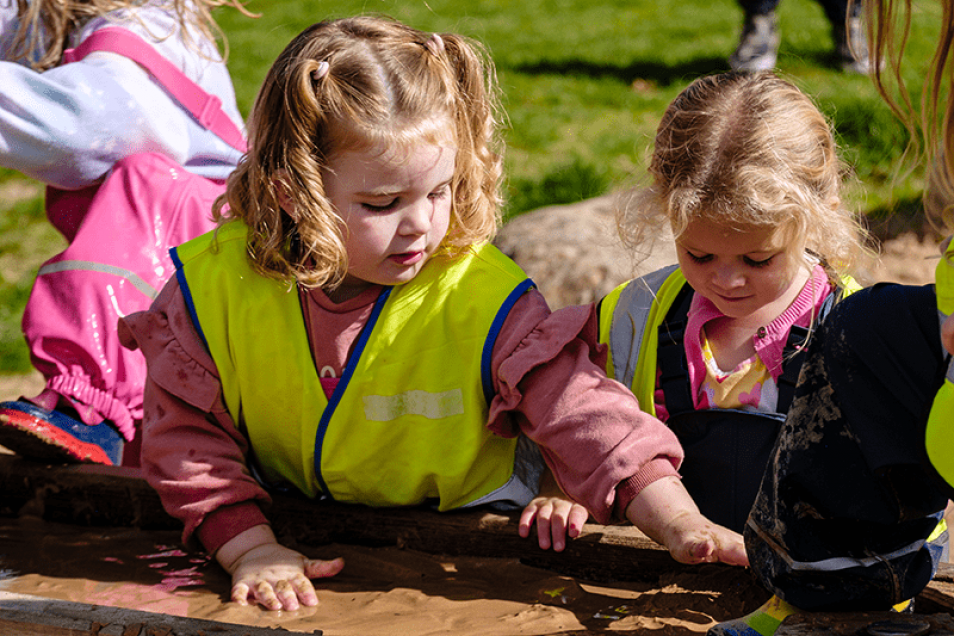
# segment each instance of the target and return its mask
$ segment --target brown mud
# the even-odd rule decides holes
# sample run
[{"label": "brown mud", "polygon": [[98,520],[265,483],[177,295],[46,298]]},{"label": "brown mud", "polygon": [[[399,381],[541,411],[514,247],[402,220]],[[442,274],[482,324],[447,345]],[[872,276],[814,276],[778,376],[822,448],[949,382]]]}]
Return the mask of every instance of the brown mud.
[{"label": "brown mud", "polygon": [[311,633],[321,629],[325,635],[447,634],[493,636],[651,631],[659,636],[701,634],[715,622],[747,613],[766,598],[742,567],[727,575],[724,568],[700,566],[694,572],[663,575],[658,582],[599,584],[525,565],[514,559],[446,557],[393,547],[372,548],[334,544],[307,551],[310,556],[321,558],[345,557],[346,569],[336,578],[316,581],[320,606],[291,612],[269,612],[256,607],[243,607],[228,602],[229,580],[225,573],[203,553],[183,548],[176,531],[146,531],[124,528],[83,528],[26,517],[0,519],[0,591],[222,622]]}]

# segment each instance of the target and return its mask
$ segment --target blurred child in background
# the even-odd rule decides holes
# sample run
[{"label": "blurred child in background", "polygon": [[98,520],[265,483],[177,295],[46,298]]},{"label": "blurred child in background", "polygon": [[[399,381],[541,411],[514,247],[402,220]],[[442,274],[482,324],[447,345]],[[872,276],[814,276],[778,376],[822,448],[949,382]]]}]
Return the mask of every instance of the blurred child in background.
[{"label": "blurred child in background", "polygon": [[[0,5],[0,164],[47,184],[47,215],[70,245],[40,269],[22,321],[33,363],[47,381],[41,394],[0,403],[0,443],[21,454],[47,460],[138,464],[138,450],[123,447],[136,439],[141,413],[145,364],[140,354],[122,349],[116,334],[117,319],[148,306],[173,270],[167,249],[212,227],[211,205],[244,150],[243,128],[230,77],[216,45],[217,28],[210,10],[227,4],[243,9],[235,0],[18,0]],[[119,198],[91,203],[98,196],[115,196]],[[113,177],[110,188],[103,187],[105,177]]]}]

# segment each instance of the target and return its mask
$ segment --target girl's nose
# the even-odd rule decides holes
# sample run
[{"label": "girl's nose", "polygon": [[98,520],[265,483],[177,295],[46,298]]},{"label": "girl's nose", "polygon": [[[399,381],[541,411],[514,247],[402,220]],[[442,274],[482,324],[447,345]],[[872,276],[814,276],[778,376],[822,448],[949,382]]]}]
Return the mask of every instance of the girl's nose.
[{"label": "girl's nose", "polygon": [[715,282],[720,288],[727,289],[735,288],[744,285],[745,280],[743,274],[734,266],[726,264],[717,267],[714,273],[714,278]]},{"label": "girl's nose", "polygon": [[403,235],[415,235],[424,234],[430,229],[433,204],[429,198],[409,205],[406,209],[401,222],[400,230]]}]

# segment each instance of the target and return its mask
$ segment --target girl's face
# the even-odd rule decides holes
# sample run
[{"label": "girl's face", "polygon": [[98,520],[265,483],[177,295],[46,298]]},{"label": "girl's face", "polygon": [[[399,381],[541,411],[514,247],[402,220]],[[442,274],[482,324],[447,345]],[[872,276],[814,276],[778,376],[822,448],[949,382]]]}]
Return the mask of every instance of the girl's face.
[{"label": "girl's face", "polygon": [[323,175],[326,194],[345,224],[345,243],[349,261],[348,271],[343,283],[329,294],[336,303],[356,296],[373,284],[392,285],[404,283],[414,278],[438,248],[448,231],[452,200],[451,182],[455,171],[456,148],[450,144],[441,145],[423,142],[409,146],[378,147],[362,151],[344,151],[333,157]]},{"label": "girl's face", "polygon": [[803,259],[804,245],[789,240],[788,233],[773,229],[755,229],[745,232],[734,231],[721,225],[703,220],[692,220],[676,242],[678,262],[687,280],[694,290],[707,298],[727,317],[749,319],[760,325],[768,324],[784,311],[797,296],[811,274]]}]

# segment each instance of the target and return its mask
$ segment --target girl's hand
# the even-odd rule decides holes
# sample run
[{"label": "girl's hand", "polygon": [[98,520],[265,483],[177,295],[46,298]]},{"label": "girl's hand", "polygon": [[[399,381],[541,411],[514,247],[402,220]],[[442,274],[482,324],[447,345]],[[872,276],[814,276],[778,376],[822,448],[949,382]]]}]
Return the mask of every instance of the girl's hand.
[{"label": "girl's hand", "polygon": [[317,606],[318,600],[310,579],[335,576],[343,568],[344,562],[340,558],[329,561],[309,559],[296,551],[281,546],[277,541],[270,527],[263,524],[248,529],[235,536],[218,549],[215,556],[222,567],[232,575],[231,600],[241,605],[248,605],[250,599],[270,610],[297,610],[301,606]]},{"label": "girl's hand", "polygon": [[674,559],[683,563],[721,562],[733,565],[749,565],[742,536],[738,533],[714,523],[701,514],[680,480],[675,477],[664,477],[646,486],[627,507],[626,514],[627,519],[652,539],[667,548]]},{"label": "girl's hand", "polygon": [[538,540],[541,549],[548,549],[552,546],[555,551],[559,552],[565,549],[566,543],[566,537],[575,538],[579,536],[583,525],[590,516],[586,508],[565,498],[556,496],[539,496],[530,502],[524,510],[519,521],[518,531],[520,536],[524,538],[529,537],[532,525],[536,520]]},{"label": "girl's hand", "polygon": [[742,536],[738,533],[714,523],[698,512],[686,512],[671,521],[665,532],[664,545],[668,548],[671,555],[676,561],[689,564],[711,562],[720,562],[732,565],[749,565]]},{"label": "girl's hand", "polygon": [[330,577],[341,571],[345,562],[339,558],[329,561],[310,559],[295,551],[275,543],[266,543],[253,548],[239,557],[232,566],[232,581],[231,600],[241,605],[248,605],[250,600],[257,602],[269,610],[296,610],[302,606],[314,606],[319,603],[314,587],[310,579]]}]

